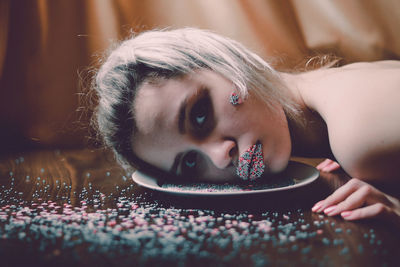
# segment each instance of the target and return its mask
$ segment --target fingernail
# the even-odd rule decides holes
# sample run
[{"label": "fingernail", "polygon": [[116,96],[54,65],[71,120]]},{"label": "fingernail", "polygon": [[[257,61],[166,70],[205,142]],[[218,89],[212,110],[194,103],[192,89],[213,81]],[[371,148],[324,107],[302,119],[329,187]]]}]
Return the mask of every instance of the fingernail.
[{"label": "fingernail", "polygon": [[324,208],[324,213],[328,215],[330,214],[328,213],[331,213],[335,210],[337,206],[335,205],[333,206],[331,206],[325,209]]},{"label": "fingernail", "polygon": [[312,207],[312,211],[315,212],[319,212],[320,208],[321,208],[322,204],[323,203],[319,202],[317,203]]},{"label": "fingernail", "polygon": [[352,212],[350,211],[345,211],[341,213],[341,215],[342,217],[346,217],[350,216]]}]

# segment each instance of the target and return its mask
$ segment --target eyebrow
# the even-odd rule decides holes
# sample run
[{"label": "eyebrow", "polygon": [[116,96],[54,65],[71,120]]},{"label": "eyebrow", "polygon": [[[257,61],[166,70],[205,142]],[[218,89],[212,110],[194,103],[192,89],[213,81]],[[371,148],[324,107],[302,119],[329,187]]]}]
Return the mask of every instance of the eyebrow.
[{"label": "eyebrow", "polygon": [[178,129],[180,134],[185,134],[185,128],[184,126],[186,114],[186,109],[188,101],[188,98],[185,98],[182,102],[179,109],[178,114]]},{"label": "eyebrow", "polygon": [[[178,129],[179,133],[183,135],[186,131],[185,127],[186,111],[186,110],[188,103],[190,97],[186,97],[182,102],[179,108],[178,113]],[[183,152],[181,152],[176,155],[172,166],[170,170],[170,173],[172,173],[175,175],[177,175],[177,169],[183,155]]]},{"label": "eyebrow", "polygon": [[186,114],[187,112],[186,111],[188,104],[193,102],[193,100],[198,98],[204,91],[207,91],[208,93],[208,89],[206,87],[202,86],[198,88],[197,89],[193,94],[186,97],[182,102],[179,108],[178,113],[178,129],[180,134],[184,134],[186,133],[185,124]]}]

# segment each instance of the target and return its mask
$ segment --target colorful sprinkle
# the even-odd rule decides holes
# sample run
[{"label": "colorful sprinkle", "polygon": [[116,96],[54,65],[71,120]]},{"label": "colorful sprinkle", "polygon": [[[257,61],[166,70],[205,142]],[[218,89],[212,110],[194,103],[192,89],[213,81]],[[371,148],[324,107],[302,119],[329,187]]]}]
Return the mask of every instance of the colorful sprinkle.
[{"label": "colorful sprinkle", "polygon": [[265,169],[265,165],[263,156],[262,143],[257,143],[251,147],[244,153],[240,156],[236,173],[241,179],[253,181],[261,177]]}]

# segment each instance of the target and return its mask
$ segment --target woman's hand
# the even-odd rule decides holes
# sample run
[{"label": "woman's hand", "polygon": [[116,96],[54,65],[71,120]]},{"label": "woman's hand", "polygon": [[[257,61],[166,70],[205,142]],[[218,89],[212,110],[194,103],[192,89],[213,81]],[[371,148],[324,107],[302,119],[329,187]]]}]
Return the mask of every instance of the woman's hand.
[{"label": "woman's hand", "polygon": [[358,179],[354,178],[339,188],[331,195],[324,200],[317,202],[312,209],[313,212],[323,212],[329,216],[334,216],[339,214],[346,220],[355,220],[371,218],[378,218],[393,222],[398,226],[400,226],[400,201],[397,199],[384,193],[372,186]]},{"label": "woman's hand", "polygon": [[336,162],[332,160],[328,159],[326,159],[318,165],[315,167],[320,171],[327,172],[331,172],[336,170],[340,168],[340,165]]}]

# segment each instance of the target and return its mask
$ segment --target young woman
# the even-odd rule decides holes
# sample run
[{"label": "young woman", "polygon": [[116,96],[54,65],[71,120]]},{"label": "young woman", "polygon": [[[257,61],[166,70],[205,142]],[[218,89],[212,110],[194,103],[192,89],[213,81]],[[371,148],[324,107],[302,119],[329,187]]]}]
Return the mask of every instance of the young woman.
[{"label": "young woman", "polygon": [[335,161],[326,161],[318,167],[326,172],[338,167],[336,160],[353,179],[313,207],[313,211],[334,215],[340,214],[344,219],[351,220],[376,217],[392,220],[400,224],[400,204],[398,200],[372,187],[369,182],[400,184],[400,177],[396,168],[400,163],[400,61],[385,61],[370,63],[357,63],[337,68],[324,67],[317,70],[298,73],[285,73],[274,70],[270,65],[235,41],[204,30],[186,28],[175,30],[145,32],[121,43],[107,58],[98,72],[95,81],[95,88],[99,97],[99,104],[96,111],[96,124],[106,144],[112,148],[121,164],[128,169],[132,167],[162,175],[166,173],[187,179],[211,180],[217,182],[238,179],[253,181],[266,174],[280,172],[287,166],[290,156],[315,157],[325,157]]}]

